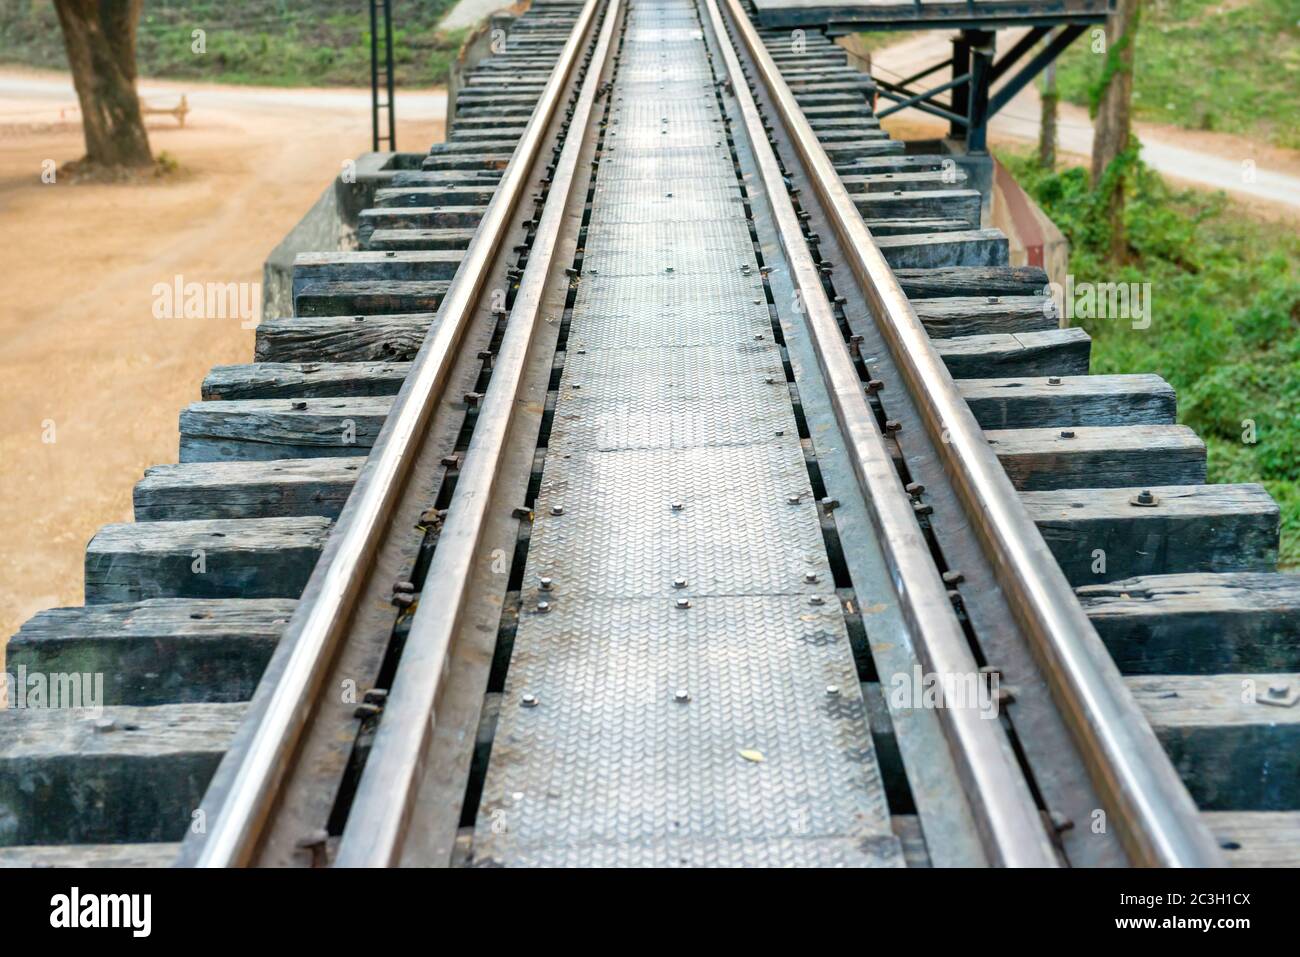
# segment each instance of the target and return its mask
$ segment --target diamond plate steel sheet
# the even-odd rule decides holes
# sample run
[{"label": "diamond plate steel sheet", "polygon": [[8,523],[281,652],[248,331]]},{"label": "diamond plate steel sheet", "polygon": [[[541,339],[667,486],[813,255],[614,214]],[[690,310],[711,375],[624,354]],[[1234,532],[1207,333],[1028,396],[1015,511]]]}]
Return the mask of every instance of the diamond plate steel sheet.
[{"label": "diamond plate steel sheet", "polygon": [[871,737],[755,252],[716,97],[707,52],[693,4],[684,0],[633,0],[591,210],[522,588],[522,608],[475,834],[475,862],[519,866],[900,866]]},{"label": "diamond plate steel sheet", "polygon": [[527,565],[534,577],[551,577],[558,597],[573,595],[670,594],[675,578],[685,577],[689,594],[806,594],[826,586],[828,563],[800,446],[792,435],[793,445],[759,445],[574,453],[559,453],[544,470]]},{"label": "diamond plate steel sheet", "polygon": [[584,257],[584,269],[600,276],[640,276],[663,273],[672,267],[674,280],[701,274],[739,273],[742,277],[758,273],[752,241],[746,222],[734,216],[728,219],[687,222],[652,222],[611,224],[603,219],[589,228]]},{"label": "diamond plate steel sheet", "polygon": [[790,597],[748,596],[703,599],[684,613],[666,601],[587,602],[530,619],[530,642],[516,648],[503,698],[503,711],[492,753],[493,780],[479,818],[497,822],[478,831],[474,854],[481,863],[668,863],[682,856],[691,864],[899,863],[888,829],[882,791],[852,661],[841,651],[847,640],[839,611]]}]

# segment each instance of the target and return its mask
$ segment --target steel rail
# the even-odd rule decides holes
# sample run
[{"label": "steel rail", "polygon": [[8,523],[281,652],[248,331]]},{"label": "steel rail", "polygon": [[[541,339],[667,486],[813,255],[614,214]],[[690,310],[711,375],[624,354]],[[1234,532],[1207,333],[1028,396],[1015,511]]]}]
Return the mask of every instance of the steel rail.
[{"label": "steel rail", "polygon": [[[924,669],[934,676],[977,676],[980,670],[916,518],[910,497],[903,487],[842,336],[783,181],[783,175],[714,0],[704,0],[747,131],[812,338],[816,354],[849,457],[885,555],[898,599]],[[996,866],[1053,867],[1058,865],[1056,853],[1019,764],[1000,724],[970,702],[945,701],[940,716],[988,858]]]},{"label": "steel rail", "polygon": [[435,708],[476,561],[482,532],[516,408],[521,380],[548,284],[554,280],[552,269],[568,201],[578,177],[578,163],[618,16],[620,0],[610,0],[600,34],[571,119],[570,131],[551,177],[551,185],[479,415],[425,581],[392,687],[338,846],[335,867],[376,867],[398,865],[434,724]]},{"label": "steel rail", "polygon": [[833,165],[738,0],[725,0],[731,21],[788,132],[900,370],[1017,619],[1027,635],[1083,754],[1091,777],[1133,862],[1147,866],[1223,866],[1218,846],[1037,529],[866,226]]},{"label": "steel rail", "polygon": [[336,524],[267,671],[276,676],[274,688],[257,699],[246,722],[247,740],[237,739],[218,774],[229,761],[234,769],[218,808],[208,810],[208,829],[194,863],[201,867],[244,866],[252,858],[335,651],[348,624],[392,510],[404,490],[409,468],[445,386],[462,338],[482,293],[486,276],[502,244],[584,45],[601,0],[587,0],[439,309],[437,325],[423,343]]}]

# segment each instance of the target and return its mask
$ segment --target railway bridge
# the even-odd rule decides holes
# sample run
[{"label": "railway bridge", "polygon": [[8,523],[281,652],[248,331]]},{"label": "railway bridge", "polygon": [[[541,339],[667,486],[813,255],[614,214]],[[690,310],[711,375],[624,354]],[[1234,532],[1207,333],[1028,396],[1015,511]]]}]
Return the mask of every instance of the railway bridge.
[{"label": "railway bridge", "polygon": [[[1007,237],[982,225],[981,194],[951,154],[912,151],[879,127],[880,84],[849,66],[826,7],[760,0],[535,0],[459,88],[450,138],[417,158],[402,153],[357,220],[356,248],[302,253],[293,265],[290,308],[260,324],[251,363],[214,368],[180,419],[180,463],[150,467],[134,490],[135,522],[104,527],[86,547],[84,606],[40,612],[8,644],[10,674],[103,676],[103,709],[22,708],[0,714],[0,862],[7,865],[366,866],[1187,866],[1295,863],[1300,855],[1300,582],[1276,571],[1279,509],[1259,485],[1206,485],[1206,446],[1176,419],[1175,391],[1157,375],[1090,375],[1088,334],[1060,324],[1039,268],[1009,266]],[[1080,3],[895,4],[943,25],[982,30],[1040,7],[1045,29],[1096,21],[1098,8]]]}]

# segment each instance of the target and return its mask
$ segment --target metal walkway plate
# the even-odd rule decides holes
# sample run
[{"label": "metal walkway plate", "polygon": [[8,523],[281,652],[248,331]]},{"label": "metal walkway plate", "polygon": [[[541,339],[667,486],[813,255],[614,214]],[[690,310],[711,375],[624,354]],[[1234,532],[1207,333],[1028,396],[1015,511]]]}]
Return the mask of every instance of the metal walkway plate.
[{"label": "metal walkway plate", "polygon": [[592,204],[586,256],[575,304],[525,572],[523,602],[475,835],[474,861],[480,864],[574,866],[902,866],[902,854],[893,835],[842,613],[837,600],[782,363],[729,149],[699,20],[688,0],[632,0],[612,113]]}]

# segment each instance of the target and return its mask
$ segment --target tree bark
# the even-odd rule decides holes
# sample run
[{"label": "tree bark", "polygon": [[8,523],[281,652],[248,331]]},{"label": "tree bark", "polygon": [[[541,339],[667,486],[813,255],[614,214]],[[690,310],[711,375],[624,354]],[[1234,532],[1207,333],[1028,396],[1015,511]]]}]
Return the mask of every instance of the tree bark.
[{"label": "tree bark", "polygon": [[134,167],[151,165],[153,160],[135,86],[136,76],[135,52],[136,36],[143,0],[55,0],[70,68],[81,107],[87,161],[107,167]]},{"label": "tree bark", "polygon": [[[1053,60],[1045,67],[1043,89],[1040,102],[1040,133],[1038,153],[1039,166],[1052,171],[1056,165],[1058,96],[1056,81],[1056,61]],[[1046,37],[1049,43],[1055,36],[1055,30]]]},{"label": "tree bark", "polygon": [[1115,12],[1108,18],[1106,36],[1107,42],[1106,59],[1099,94],[1095,99],[1094,139],[1091,169],[1093,188],[1107,191],[1103,198],[1111,228],[1111,251],[1113,259],[1123,260],[1127,247],[1123,221],[1125,180],[1122,170],[1116,168],[1108,178],[1107,172],[1118,157],[1130,148],[1131,142],[1131,106],[1133,82],[1134,49],[1140,14],[1140,0],[1117,0]]}]

